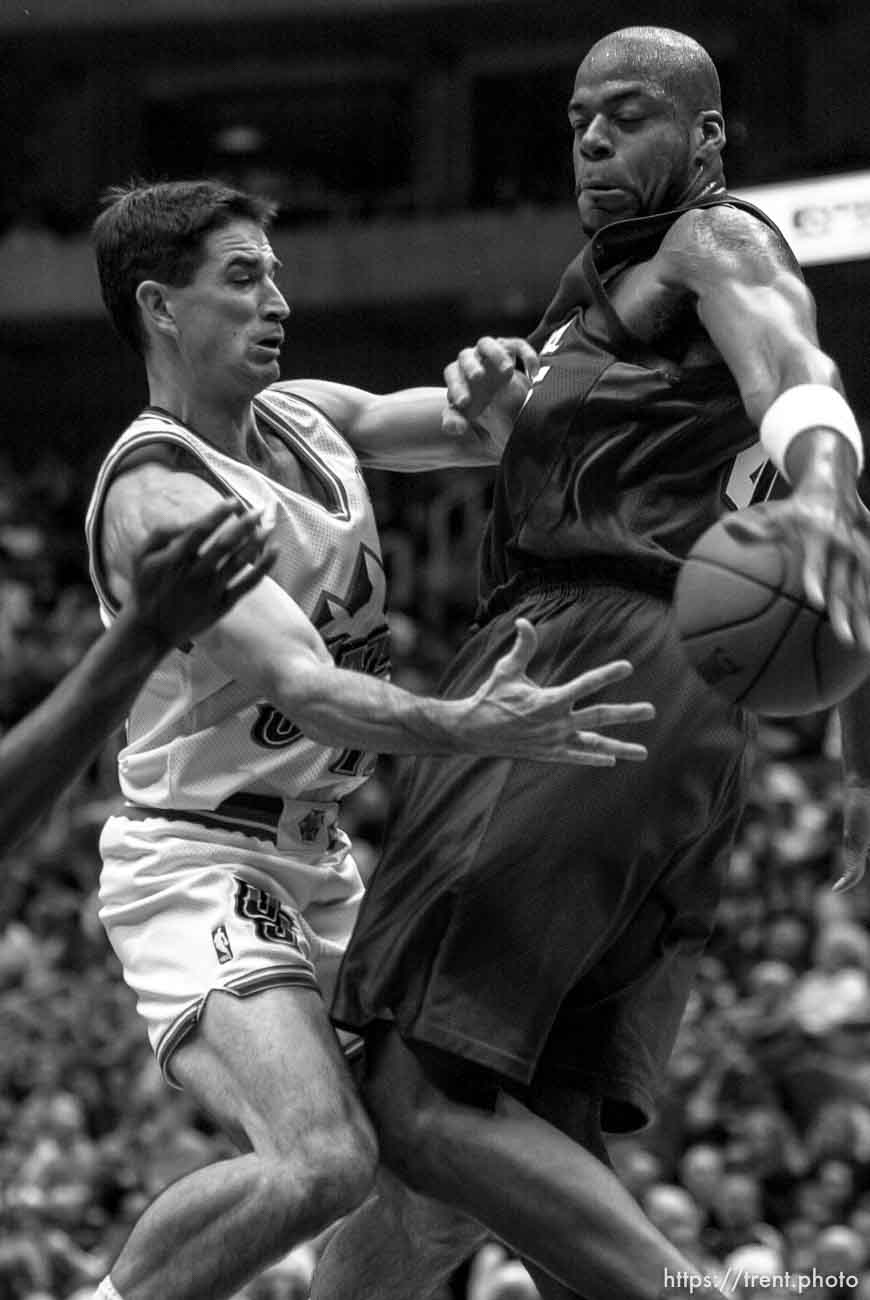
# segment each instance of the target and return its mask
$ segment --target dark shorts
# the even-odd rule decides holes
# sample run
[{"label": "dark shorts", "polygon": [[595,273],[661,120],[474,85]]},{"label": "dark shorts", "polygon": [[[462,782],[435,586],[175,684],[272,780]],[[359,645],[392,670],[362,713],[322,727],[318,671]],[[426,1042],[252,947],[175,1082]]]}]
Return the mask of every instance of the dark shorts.
[{"label": "dark shorts", "polygon": [[551,685],[612,659],[626,657],[635,664],[634,676],[605,693],[614,700],[652,699],[657,720],[619,732],[644,741],[651,751],[646,762],[609,769],[463,757],[417,759],[406,764],[395,796],[385,845],[342,965],[334,1005],[336,1024],[362,1032],[376,1021],[395,1021],[406,1039],[447,1053],[522,1089],[545,1070],[603,1098],[603,1123],[611,1131],[630,1131],[646,1123],[713,920],[741,801],[747,720],[712,693],[688,667],[678,645],[666,602],[632,591],[611,587],[564,585],[529,593],[473,635],[449,668],[440,693],[454,698],[472,693],[513,641],[513,619],[521,614],[535,622],[540,643],[528,675]]}]

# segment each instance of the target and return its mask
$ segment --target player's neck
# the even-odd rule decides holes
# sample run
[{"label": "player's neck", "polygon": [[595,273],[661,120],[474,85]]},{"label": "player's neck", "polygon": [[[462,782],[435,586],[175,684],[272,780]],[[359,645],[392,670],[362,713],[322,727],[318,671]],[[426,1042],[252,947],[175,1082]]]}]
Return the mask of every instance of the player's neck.
[{"label": "player's neck", "polygon": [[228,401],[225,396],[218,400],[212,395],[201,395],[174,384],[149,376],[149,405],[168,412],[193,432],[227,454],[241,460],[248,460],[246,448],[251,434],[256,428],[252,404],[249,398],[243,396],[237,401]]},{"label": "player's neck", "polygon": [[724,176],[720,168],[713,171],[707,169],[699,170],[697,175],[693,176],[685,188],[675,201],[670,202],[669,206],[675,208],[685,207],[702,200],[706,200],[726,192]]}]

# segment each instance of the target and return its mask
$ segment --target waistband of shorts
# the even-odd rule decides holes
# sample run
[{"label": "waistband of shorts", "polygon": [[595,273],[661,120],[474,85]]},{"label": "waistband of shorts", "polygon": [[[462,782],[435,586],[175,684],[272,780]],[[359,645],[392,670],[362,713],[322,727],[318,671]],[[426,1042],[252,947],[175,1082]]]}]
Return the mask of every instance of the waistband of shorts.
[{"label": "waistband of shorts", "polygon": [[316,802],[285,799],[280,796],[242,791],[228,797],[213,809],[176,809],[141,805],[126,801],[119,814],[131,820],[146,820],[161,819],[201,825],[211,829],[222,829],[246,834],[278,845],[279,838],[295,840],[303,846],[328,848],[332,846],[339,808],[338,802]]},{"label": "waistband of shorts", "polygon": [[526,568],[512,575],[507,581],[481,600],[475,614],[474,623],[479,627],[513,606],[521,599],[534,592],[546,593],[562,589],[579,591],[597,588],[614,588],[630,591],[662,601],[671,602],[680,566],[676,560],[639,560],[632,556],[617,557],[596,556],[583,560],[555,560],[539,567]]}]

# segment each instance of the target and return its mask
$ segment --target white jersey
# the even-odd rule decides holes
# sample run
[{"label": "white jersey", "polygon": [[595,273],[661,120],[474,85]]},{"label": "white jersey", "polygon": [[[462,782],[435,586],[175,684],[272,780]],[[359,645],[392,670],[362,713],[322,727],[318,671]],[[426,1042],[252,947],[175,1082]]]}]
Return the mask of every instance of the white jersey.
[{"label": "white jersey", "polygon": [[[281,485],[249,465],[220,452],[167,413],[147,408],[118,439],[101,466],[87,515],[86,529],[93,580],[105,622],[118,610],[103,573],[100,544],[103,508],[108,487],[126,456],[155,442],[185,449],[197,460],[199,471],[225,495],[234,495],[247,506],[264,508],[264,523],[274,526],[269,542],[279,553],[269,577],[290,594],[319,631],[338,665],[387,677],[389,670],[389,637],[385,614],[385,576],[371,503],[354,452],[322,412],[280,383],[262,392],[253,403],[259,426],[279,436],[321,484],[328,504]],[[127,801],[156,808],[209,810],[241,792],[293,799],[339,800],[368,777],[375,757],[359,751],[327,748],[310,740],[278,709],[215,665],[201,650],[172,651],[149,678],[133,706],[127,724],[127,743],[119,757],[119,782]]]}]

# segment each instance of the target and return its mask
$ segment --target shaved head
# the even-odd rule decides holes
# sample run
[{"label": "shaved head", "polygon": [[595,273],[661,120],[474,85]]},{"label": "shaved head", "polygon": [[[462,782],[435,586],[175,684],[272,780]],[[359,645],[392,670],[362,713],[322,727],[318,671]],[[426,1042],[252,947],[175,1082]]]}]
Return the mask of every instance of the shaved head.
[{"label": "shaved head", "polygon": [[597,77],[641,79],[656,87],[690,115],[705,109],[721,110],[721,93],[718,75],[712,60],[704,48],[691,37],[671,29],[652,26],[635,26],[619,30],[604,37],[589,50],[580,67],[580,76],[589,73]]},{"label": "shaved head", "polygon": [[671,29],[647,26],[623,28],[602,38],[589,51],[578,69],[568,110],[573,136],[572,153],[578,209],[583,227],[589,234],[609,223],[682,206],[713,187],[725,188],[721,154],[726,141],[718,76],[710,56],[694,39]]}]

